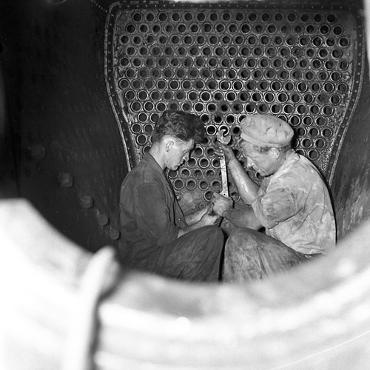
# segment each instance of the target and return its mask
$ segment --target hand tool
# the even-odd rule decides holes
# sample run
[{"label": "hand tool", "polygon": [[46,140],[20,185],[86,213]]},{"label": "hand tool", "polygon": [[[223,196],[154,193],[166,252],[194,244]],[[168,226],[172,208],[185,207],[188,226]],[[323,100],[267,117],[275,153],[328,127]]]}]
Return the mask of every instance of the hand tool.
[{"label": "hand tool", "polygon": [[[227,174],[227,170],[225,156],[223,153],[220,158],[220,168],[221,172],[222,188],[220,194],[226,197],[229,197],[228,182]],[[222,126],[219,130],[216,135],[217,140],[221,143],[225,145],[229,145],[231,138],[231,136],[227,127]]]}]

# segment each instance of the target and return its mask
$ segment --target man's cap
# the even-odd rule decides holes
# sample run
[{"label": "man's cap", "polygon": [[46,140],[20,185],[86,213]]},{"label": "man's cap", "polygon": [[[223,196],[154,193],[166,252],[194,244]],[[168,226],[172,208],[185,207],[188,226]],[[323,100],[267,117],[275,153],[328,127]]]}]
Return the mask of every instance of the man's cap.
[{"label": "man's cap", "polygon": [[248,115],[242,120],[240,125],[241,129],[241,138],[246,141],[257,146],[280,147],[286,146],[290,143],[294,133],[293,130],[289,124],[283,120],[271,115],[263,114],[254,114],[252,115]]}]

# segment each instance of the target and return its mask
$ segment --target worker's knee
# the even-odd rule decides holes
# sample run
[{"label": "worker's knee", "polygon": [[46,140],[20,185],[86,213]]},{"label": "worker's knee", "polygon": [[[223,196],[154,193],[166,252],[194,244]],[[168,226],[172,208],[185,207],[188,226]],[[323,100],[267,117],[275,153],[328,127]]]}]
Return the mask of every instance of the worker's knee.
[{"label": "worker's knee", "polygon": [[228,249],[239,249],[241,248],[246,249],[251,249],[256,247],[257,245],[255,234],[255,231],[253,230],[237,228],[238,229],[233,230],[228,239],[226,245]]},{"label": "worker's knee", "polygon": [[[243,261],[243,265],[248,263],[248,261],[253,261],[257,258],[259,253],[258,248],[258,244],[253,230],[245,229],[235,229],[230,235],[225,245],[225,259],[231,261],[239,261],[238,263],[242,263],[240,261]],[[254,262],[251,263],[254,264]]]},{"label": "worker's knee", "polygon": [[212,225],[203,227],[200,229],[199,230],[203,233],[216,238],[223,238],[223,233],[221,229],[217,226],[215,225]]}]

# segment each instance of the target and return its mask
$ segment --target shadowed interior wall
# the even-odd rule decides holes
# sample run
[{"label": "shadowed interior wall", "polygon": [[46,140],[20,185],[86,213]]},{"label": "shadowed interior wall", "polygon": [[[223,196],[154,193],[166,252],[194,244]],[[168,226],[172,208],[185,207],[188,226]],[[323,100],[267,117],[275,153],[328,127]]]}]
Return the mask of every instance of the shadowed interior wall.
[{"label": "shadowed interior wall", "polygon": [[119,185],[127,171],[119,133],[109,102],[105,86],[103,49],[105,12],[86,0],[68,1],[63,3],[39,0],[28,2],[2,1],[0,6],[4,48],[8,55],[4,64],[4,70],[9,109],[9,118],[16,155],[18,185],[20,196],[30,199],[48,220],[66,235],[86,248],[94,251],[105,244],[114,244],[119,235],[117,224],[118,216],[117,209]]},{"label": "shadowed interior wall", "polygon": [[9,129],[10,129],[9,123],[7,122],[6,111],[6,105],[4,93],[4,89],[2,77],[1,72],[1,63],[0,65],[0,113],[1,117],[0,118],[0,159],[0,198],[17,197],[18,194],[17,187],[16,175],[14,159],[13,147],[11,143],[12,141],[12,134]]},{"label": "shadowed interior wall", "polygon": [[[234,135],[238,135],[237,124],[244,112],[269,112],[280,116],[291,123],[296,133],[295,147],[316,162],[330,183],[337,216],[339,238],[344,235],[369,214],[369,145],[367,77],[364,73],[360,2],[352,4],[351,16],[345,17],[346,10],[333,0],[336,5],[324,10],[318,1],[306,9],[299,5],[289,7],[287,2],[271,2],[276,8],[268,9],[259,2],[242,2],[236,8],[229,1],[225,11],[207,4],[204,11],[201,4],[174,4],[168,9],[165,2],[146,2],[146,7],[138,6],[137,2],[122,2],[113,9],[118,22],[109,19],[110,5],[119,2],[78,0],[62,2],[41,0],[21,4],[8,0],[0,4],[1,38],[4,45],[3,66],[8,105],[8,119],[15,156],[19,194],[32,202],[50,222],[66,235],[87,249],[95,250],[105,244],[115,244],[119,237],[118,222],[118,201],[120,184],[130,165],[134,165],[150,144],[150,133],[161,110],[175,106],[201,114],[209,135],[208,146],[199,146],[190,160],[178,173],[170,173],[170,178],[180,198],[187,191],[198,191],[202,202],[208,201],[211,191],[219,190],[219,167],[212,148],[214,134],[221,124],[229,127]],[[120,130],[124,132],[130,150],[127,157],[123,148]],[[132,20],[124,18],[127,4]],[[176,15],[180,20],[165,21],[166,17]],[[108,58],[103,48],[112,53]],[[110,35],[116,37],[108,44]],[[150,37],[143,45],[143,37]],[[130,122],[122,114],[124,110]]]},{"label": "shadowed interior wall", "polygon": [[363,80],[362,91],[359,101],[358,107],[352,119],[342,145],[332,183],[332,192],[334,199],[334,203],[337,225],[337,236],[340,239],[366,219],[370,218],[370,142],[369,138],[370,134],[370,113],[369,76],[367,67]]}]

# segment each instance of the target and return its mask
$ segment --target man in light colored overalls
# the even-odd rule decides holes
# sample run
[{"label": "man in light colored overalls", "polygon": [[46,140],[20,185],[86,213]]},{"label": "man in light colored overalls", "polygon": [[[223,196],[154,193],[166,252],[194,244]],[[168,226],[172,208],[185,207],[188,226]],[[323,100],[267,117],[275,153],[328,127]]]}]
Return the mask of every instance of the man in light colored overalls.
[{"label": "man in light colored overalls", "polygon": [[[309,160],[295,152],[291,147],[293,131],[289,124],[282,120],[270,115],[255,114],[247,116],[241,123],[241,138],[240,147],[250,166],[264,178],[260,186],[253,182],[228,146],[222,146],[229,168],[242,200],[251,207],[236,209],[225,210],[220,207],[220,214],[229,222],[235,226],[226,243],[223,276],[223,281],[243,281],[263,278],[272,273],[285,270],[315,256],[327,253],[335,244],[335,223],[331,201],[328,190],[318,170]],[[264,227],[264,232],[256,231]]]}]

